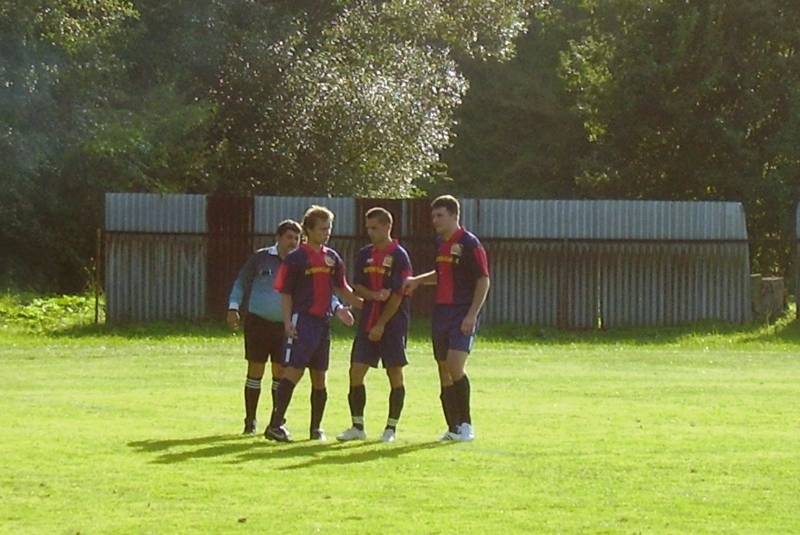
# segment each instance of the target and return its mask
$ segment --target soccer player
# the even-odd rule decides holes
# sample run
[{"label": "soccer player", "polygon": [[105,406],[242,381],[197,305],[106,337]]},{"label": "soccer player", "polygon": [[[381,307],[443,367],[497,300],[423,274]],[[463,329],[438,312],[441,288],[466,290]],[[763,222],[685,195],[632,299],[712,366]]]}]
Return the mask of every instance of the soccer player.
[{"label": "soccer player", "polygon": [[444,441],[473,441],[475,436],[470,413],[470,383],[465,371],[467,358],[472,350],[480,312],[487,296],[490,285],[488,262],[485,250],[476,236],[459,224],[460,206],[457,199],[449,195],[436,197],[431,204],[433,225],[438,237],[435,270],[407,278],[404,284],[404,292],[413,292],[421,284],[436,284],[435,304],[432,321],[432,337],[434,357],[437,361],[441,388],[440,398],[448,429],[440,439]]},{"label": "soccer player", "polygon": [[409,257],[405,249],[391,235],[393,221],[390,212],[376,206],[365,213],[367,231],[371,244],[364,247],[358,252],[355,269],[354,293],[365,300],[357,331],[352,348],[349,375],[350,385],[348,399],[353,425],[336,438],[341,441],[367,439],[364,424],[364,412],[366,400],[365,376],[370,367],[377,367],[379,360],[384,365],[390,385],[389,406],[387,422],[381,438],[383,442],[395,441],[397,425],[403,408],[405,396],[403,368],[408,362],[405,349],[410,317],[408,298],[402,292],[403,281],[412,274]]},{"label": "soccer player", "polygon": [[[283,374],[282,351],[285,338],[280,294],[272,288],[282,260],[299,246],[302,229],[298,222],[288,219],[281,222],[276,229],[275,243],[271,246],[259,249],[251,256],[240,270],[230,293],[226,320],[231,329],[238,330],[244,317],[244,341],[247,372],[244,390],[245,417],[243,434],[254,435],[257,427],[257,411],[267,360],[271,361],[272,401],[274,406],[274,395],[279,381]],[[340,307],[336,315],[343,323],[352,325],[354,320],[349,310]]]},{"label": "soccer player", "polygon": [[266,439],[282,442],[291,442],[290,434],[283,424],[285,414],[291,400],[295,386],[302,377],[305,369],[309,368],[312,385],[311,403],[310,440],[325,441],[326,437],[321,425],[327,399],[326,376],[329,363],[331,298],[334,292],[351,306],[362,308],[363,300],[355,295],[345,279],[343,260],[338,253],[325,245],[330,237],[334,215],[328,208],[313,205],[305,213],[302,225],[307,240],[298,249],[288,255],[279,270],[274,287],[281,294],[284,331],[286,339],[283,375],[276,388],[275,401],[270,423],[265,432]]}]

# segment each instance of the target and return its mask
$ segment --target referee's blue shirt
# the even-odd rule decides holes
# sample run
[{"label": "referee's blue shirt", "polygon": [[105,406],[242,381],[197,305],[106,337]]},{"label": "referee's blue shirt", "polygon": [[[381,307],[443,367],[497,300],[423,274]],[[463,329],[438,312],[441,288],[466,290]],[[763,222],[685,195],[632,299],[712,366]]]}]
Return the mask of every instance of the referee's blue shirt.
[{"label": "referee's blue shirt", "polygon": [[[274,284],[276,276],[282,261],[278,253],[277,245],[256,250],[241,269],[233,285],[229,298],[229,310],[239,310],[244,297],[245,285],[248,275],[253,277],[249,301],[247,305],[248,311],[268,321],[277,322],[283,322],[281,299],[281,294],[274,289]],[[331,300],[331,314],[340,307],[345,305],[334,295]]]},{"label": "referee's blue shirt", "polygon": [[244,297],[245,285],[248,276],[252,276],[252,286],[247,307],[248,311],[268,321],[283,322],[281,303],[281,294],[273,289],[276,274],[282,262],[278,254],[277,244],[257,250],[241,269],[231,291],[229,298],[229,309],[238,310]]}]

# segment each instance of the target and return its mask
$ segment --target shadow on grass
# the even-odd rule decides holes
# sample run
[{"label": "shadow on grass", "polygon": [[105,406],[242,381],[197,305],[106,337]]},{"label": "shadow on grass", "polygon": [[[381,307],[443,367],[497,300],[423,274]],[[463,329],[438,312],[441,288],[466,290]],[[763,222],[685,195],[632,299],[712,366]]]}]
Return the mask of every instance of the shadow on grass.
[{"label": "shadow on grass", "polygon": [[[283,471],[310,468],[323,465],[340,465],[364,463],[380,459],[395,458],[407,454],[434,448],[442,448],[452,446],[455,442],[442,442],[434,441],[432,442],[417,443],[404,445],[361,442],[356,444],[351,443],[341,444],[339,448],[331,448],[337,454],[325,455],[315,455],[300,462],[278,468]],[[367,449],[368,445],[373,448]]]},{"label": "shadow on grass", "polygon": [[143,453],[162,453],[150,462],[158,464],[169,464],[187,461],[193,459],[212,458],[239,454],[263,445],[263,442],[255,441],[252,436],[234,435],[213,435],[209,436],[178,439],[133,441],[128,443],[129,446]]},{"label": "shadow on grass", "polygon": [[452,443],[429,442],[403,445],[393,444],[389,445],[376,442],[333,442],[299,441],[286,444],[281,444],[250,436],[234,435],[212,435],[208,436],[179,439],[133,441],[127,444],[142,453],[159,454],[150,462],[156,464],[170,464],[184,462],[195,459],[232,457],[229,462],[235,464],[257,461],[283,459],[302,459],[301,462],[278,468],[280,470],[289,470],[305,468],[321,465],[335,465],[368,462],[437,447],[446,447]]}]

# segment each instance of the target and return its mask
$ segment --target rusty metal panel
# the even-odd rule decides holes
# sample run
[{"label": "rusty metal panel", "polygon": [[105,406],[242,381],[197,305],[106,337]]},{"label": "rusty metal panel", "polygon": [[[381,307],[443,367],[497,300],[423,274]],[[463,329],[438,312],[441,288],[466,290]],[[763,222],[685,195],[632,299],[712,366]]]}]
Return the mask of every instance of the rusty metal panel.
[{"label": "rusty metal panel", "polygon": [[168,194],[106,193],[105,198],[105,231],[110,232],[146,232],[169,233],[202,233],[206,232],[205,218],[206,199],[204,195]]},{"label": "rusty metal panel", "polygon": [[209,196],[207,200],[206,220],[207,224],[207,251],[206,288],[207,302],[206,315],[211,318],[223,319],[228,306],[228,298],[231,287],[241,267],[254,251],[252,236],[254,210],[252,197]]},{"label": "rusty metal panel", "polygon": [[206,255],[205,238],[198,235],[168,235],[133,233],[106,233],[106,276],[105,283],[107,320],[112,323],[127,321],[148,321],[179,318],[198,319],[205,316],[205,277]]}]

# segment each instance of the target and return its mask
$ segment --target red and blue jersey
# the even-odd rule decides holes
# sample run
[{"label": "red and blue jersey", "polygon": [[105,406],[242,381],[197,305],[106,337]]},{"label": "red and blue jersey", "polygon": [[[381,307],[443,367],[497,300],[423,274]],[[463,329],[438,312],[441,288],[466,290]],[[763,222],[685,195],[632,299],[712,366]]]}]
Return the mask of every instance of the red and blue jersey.
[{"label": "red and blue jersey", "polygon": [[[382,251],[373,245],[364,246],[357,254],[354,283],[365,287],[376,292],[382,289],[387,289],[394,293],[400,294],[403,282],[406,278],[412,275],[412,267],[407,251],[401,246],[397,240],[392,240],[391,244]],[[385,333],[407,334],[410,313],[408,297],[404,296],[398,310],[387,323]],[[377,321],[383,311],[386,302],[371,300],[365,300],[359,322],[359,329],[366,332],[370,331]]]},{"label": "red and blue jersey", "polygon": [[323,245],[318,251],[303,243],[299,248],[287,255],[280,267],[274,283],[275,290],[283,294],[291,294],[293,298],[293,308],[292,313],[307,313],[324,319],[331,315],[331,301],[334,287],[343,288],[346,284],[343,261],[336,251]]},{"label": "red and blue jersey", "polygon": [[457,230],[448,240],[438,239],[436,262],[437,283],[436,304],[449,305],[471,305],[478,278],[489,277],[488,259],[484,248],[476,236],[462,227]]}]

